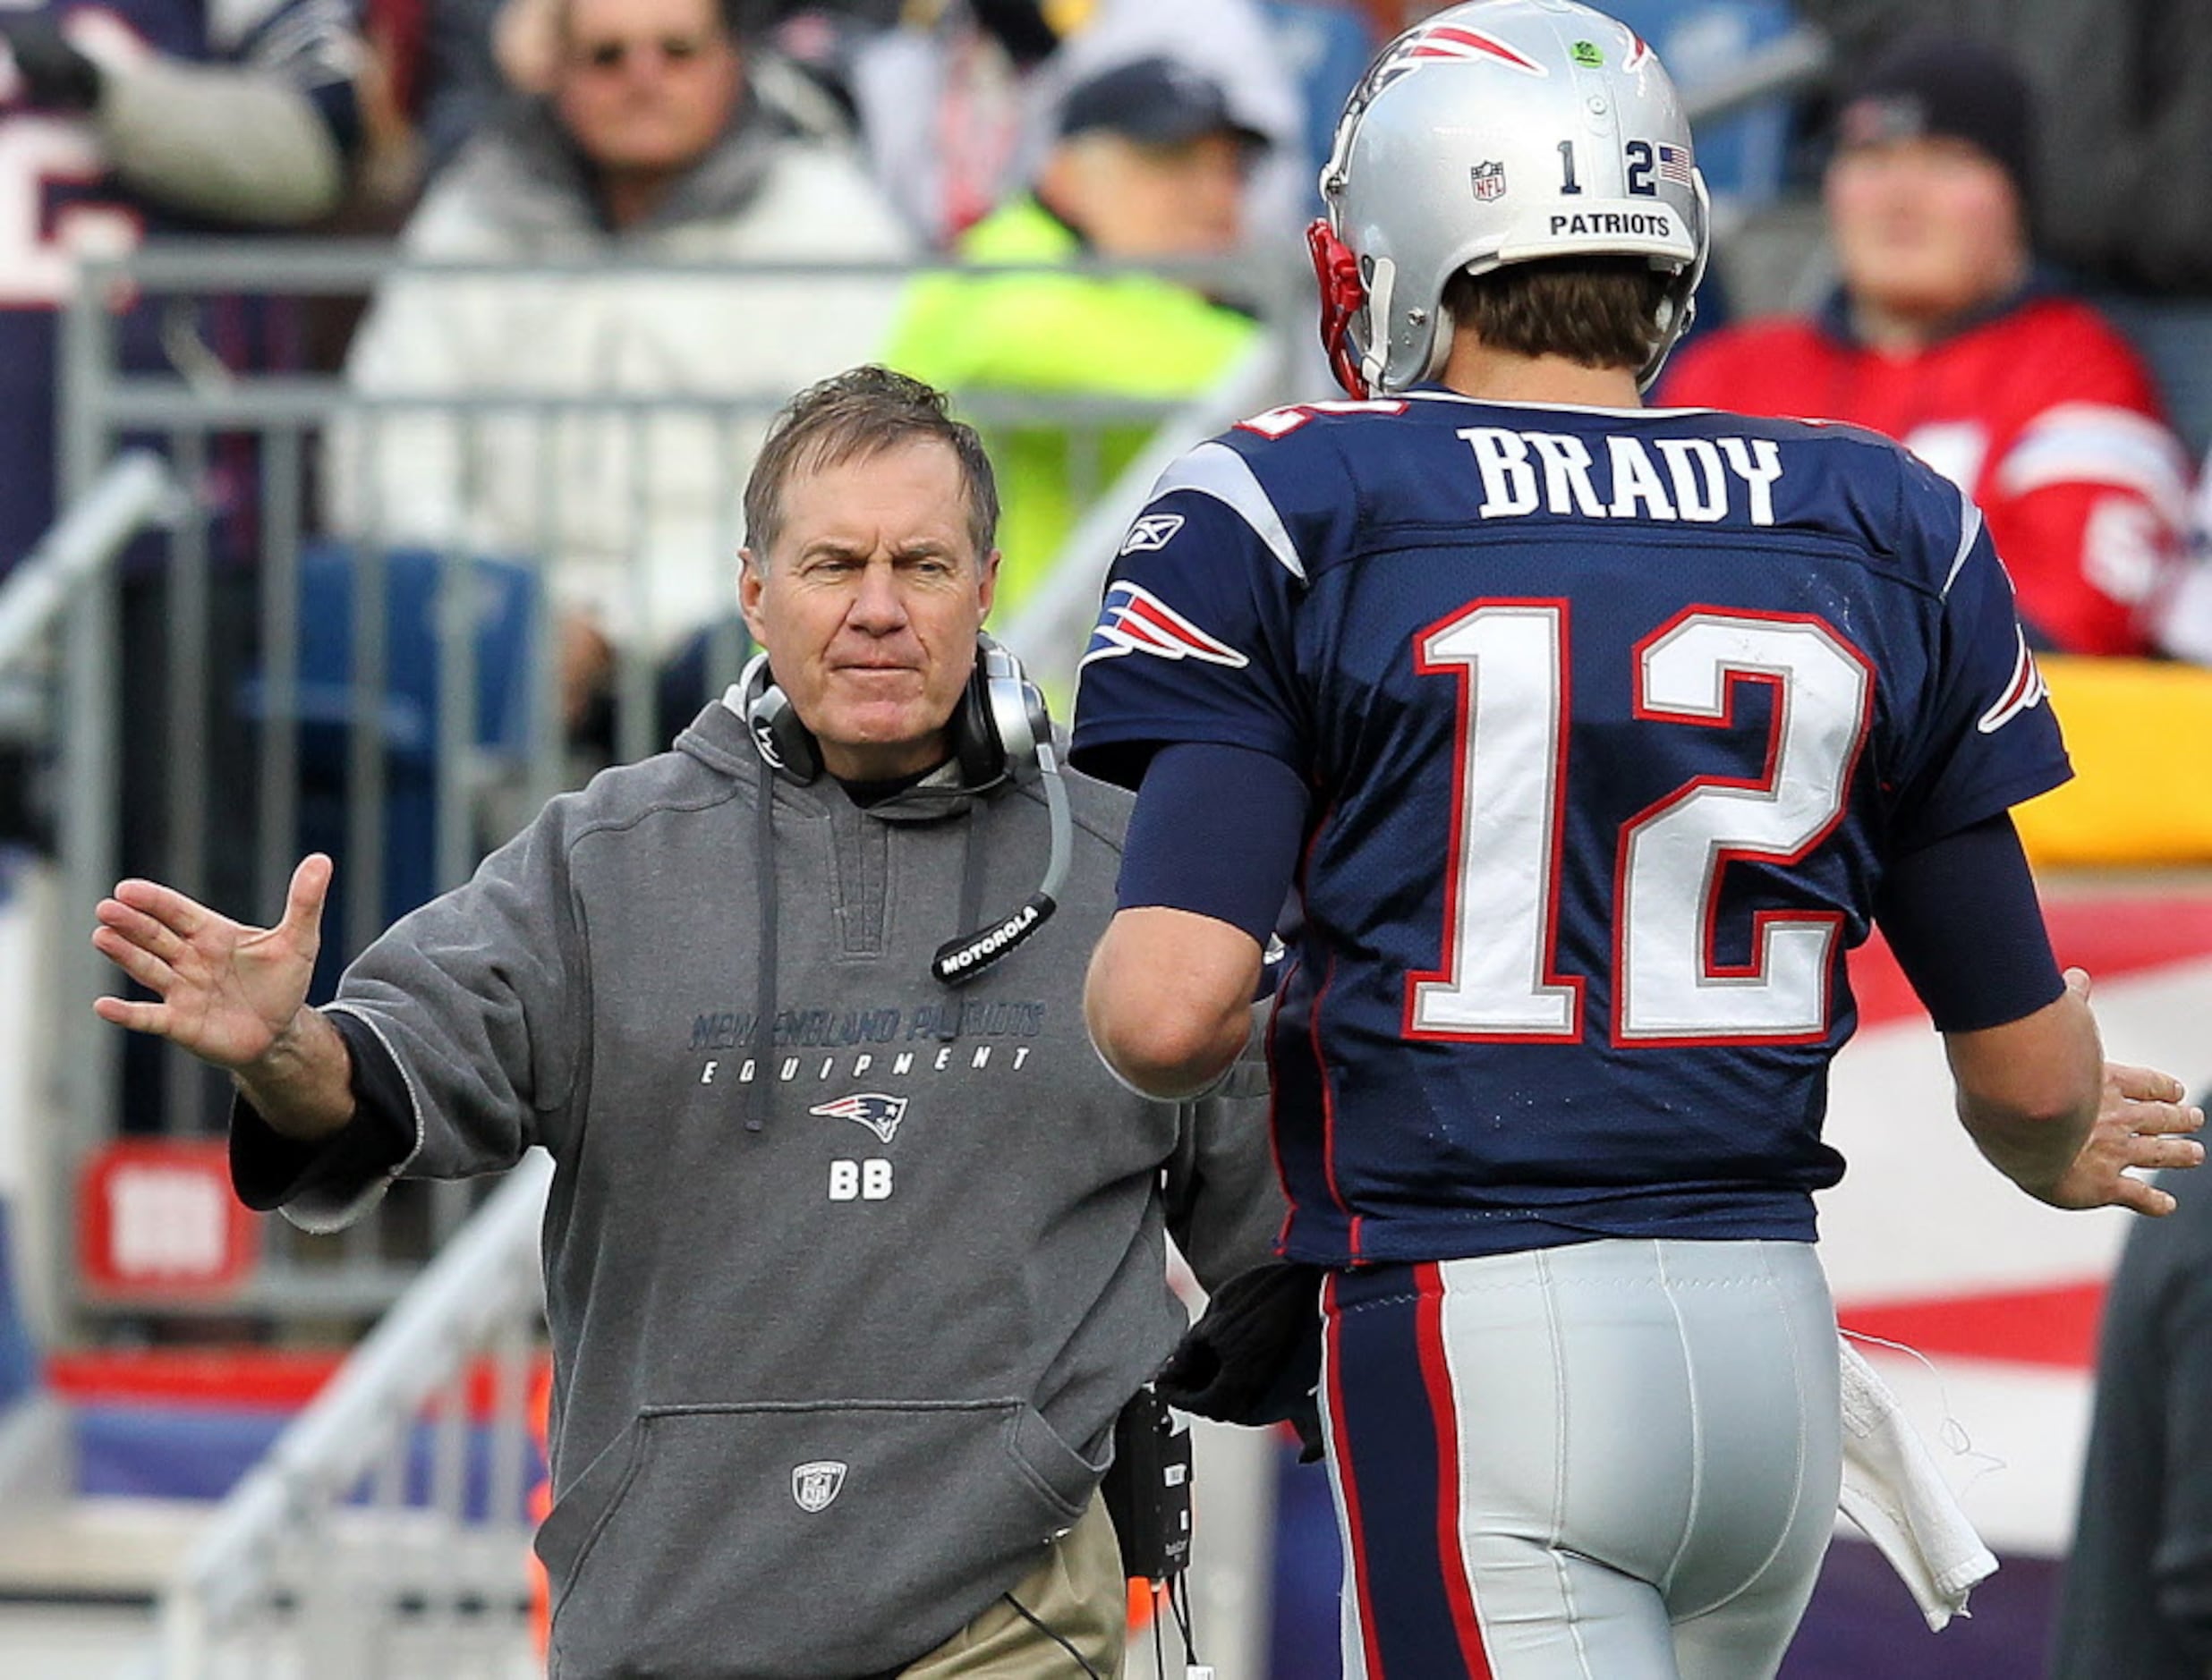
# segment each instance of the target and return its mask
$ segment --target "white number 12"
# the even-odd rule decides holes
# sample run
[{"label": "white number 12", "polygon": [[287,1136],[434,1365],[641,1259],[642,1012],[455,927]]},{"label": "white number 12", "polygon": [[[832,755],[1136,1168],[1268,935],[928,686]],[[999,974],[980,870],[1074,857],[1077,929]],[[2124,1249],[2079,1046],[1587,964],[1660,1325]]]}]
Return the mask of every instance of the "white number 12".
[{"label": "white number 12", "polygon": [[[1828,1031],[1830,963],[1842,914],[1833,911],[1763,911],[1755,914],[1751,961],[1739,969],[1722,966],[1714,956],[1714,916],[1722,872],[1737,859],[1786,864],[1806,857],[1839,822],[1870,719],[1873,676],[1864,658],[1819,620],[1693,608],[1678,615],[1635,649],[1635,717],[1656,724],[1726,726],[1738,683],[1762,682],[1774,688],[1773,742],[1761,776],[1750,778],[1697,777],[1631,819],[1621,831],[1615,872],[1612,1040],[1622,1045],[1817,1040]],[[1579,1039],[1583,980],[1555,972],[1567,741],[1570,607],[1564,600],[1477,602],[1421,634],[1416,668],[1462,684],[1446,914],[1440,969],[1408,976],[1404,1028],[1408,1036],[1536,1042]]]}]

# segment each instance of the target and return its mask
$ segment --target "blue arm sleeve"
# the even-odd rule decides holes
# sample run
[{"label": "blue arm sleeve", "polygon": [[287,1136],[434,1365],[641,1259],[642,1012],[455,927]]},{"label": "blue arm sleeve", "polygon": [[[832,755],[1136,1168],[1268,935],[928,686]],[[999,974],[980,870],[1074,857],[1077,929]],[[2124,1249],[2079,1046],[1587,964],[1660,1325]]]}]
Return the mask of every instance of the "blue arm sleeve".
[{"label": "blue arm sleeve", "polygon": [[1308,794],[1299,774],[1282,759],[1254,750],[1211,743],[1176,743],[1158,751],[1146,768],[1125,844],[1118,899],[1120,908],[1163,906],[1201,914],[1238,927],[1264,946],[1289,895],[1304,834]]},{"label": "blue arm sleeve", "polygon": [[2000,812],[1893,860],[1880,890],[1875,912],[1900,965],[1941,1031],[1976,1031],[2015,1021],[2053,1002],[2063,989],[2024,854],[2009,813]]}]

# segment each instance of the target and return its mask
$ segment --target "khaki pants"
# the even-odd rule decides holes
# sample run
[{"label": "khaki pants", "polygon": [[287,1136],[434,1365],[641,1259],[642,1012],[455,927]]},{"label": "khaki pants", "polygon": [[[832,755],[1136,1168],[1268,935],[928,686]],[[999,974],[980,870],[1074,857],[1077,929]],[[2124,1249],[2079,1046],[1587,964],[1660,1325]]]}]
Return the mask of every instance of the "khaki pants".
[{"label": "khaki pants", "polygon": [[[1039,1566],[1011,1590],[1011,1595],[1042,1624],[1073,1647],[1099,1676],[1119,1680],[1126,1654],[1127,1600],[1116,1534],[1102,1501],[1094,1498],[1081,1520],[1049,1548]],[[1080,1680],[1083,1673],[1065,1648],[1016,1611],[1002,1596],[945,1643],[903,1671],[901,1680]]]}]

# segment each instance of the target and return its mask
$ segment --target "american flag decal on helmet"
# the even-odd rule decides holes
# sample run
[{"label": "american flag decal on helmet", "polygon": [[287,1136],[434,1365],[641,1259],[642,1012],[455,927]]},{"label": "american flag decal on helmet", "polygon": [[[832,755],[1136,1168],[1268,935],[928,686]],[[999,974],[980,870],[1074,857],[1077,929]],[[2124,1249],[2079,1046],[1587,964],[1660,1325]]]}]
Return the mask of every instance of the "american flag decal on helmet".
[{"label": "american flag decal on helmet", "polygon": [[1138,652],[1174,660],[1191,658],[1237,668],[1247,665],[1246,656],[1207,632],[1142,587],[1127,581],[1114,584],[1107,593],[1098,622],[1081,663]]},{"label": "american flag decal on helmet", "polygon": [[1978,720],[1977,728],[1982,734],[1993,734],[2014,717],[2034,708],[2047,696],[2047,688],[2025,639],[2024,631],[2016,630],[2018,647],[2014,669],[2001,698]]},{"label": "american flag decal on helmet", "polygon": [[1693,166],[1692,156],[1689,148],[1660,143],[1655,148],[1658,174],[1663,179],[1687,184],[1691,180]]}]

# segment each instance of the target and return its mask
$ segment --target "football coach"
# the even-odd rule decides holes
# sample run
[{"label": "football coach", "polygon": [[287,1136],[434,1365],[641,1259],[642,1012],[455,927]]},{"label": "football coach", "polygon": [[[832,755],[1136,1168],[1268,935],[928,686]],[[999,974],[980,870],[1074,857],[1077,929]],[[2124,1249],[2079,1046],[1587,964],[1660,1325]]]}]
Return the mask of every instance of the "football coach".
[{"label": "football coach", "polygon": [[1118,1083],[1090,1048],[1080,1006],[1085,958],[1112,914],[1127,796],[1057,767],[1050,723],[1017,664],[980,632],[996,580],[994,479],[977,437],[928,386],[866,367],[801,392],[780,414],[748,483],[741,604],[761,656],[663,752],[557,798],[462,887],[403,919],[353,963],[328,1006],[305,1004],[331,861],[303,860],[277,926],[249,928],[155,882],[126,879],[98,908],[94,946],[155,997],[99,1000],[103,1019],[166,1039],[234,1075],[232,1171],[241,1198],[319,1232],[358,1218],[399,1175],[458,1177],[505,1169],[534,1144],[557,1162],[542,1245],[554,1370],[553,1508],[536,1541],[552,1585],[551,1673],[561,1677],[1115,1675],[1125,1645],[1125,1576],[1098,1489],[1118,1414],[1172,1348],[1184,1319],[1164,1281],[1168,1228],[1210,1285],[1265,1258],[1281,1213],[1252,1062],[1201,1100],[1154,1102]]}]

